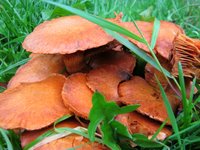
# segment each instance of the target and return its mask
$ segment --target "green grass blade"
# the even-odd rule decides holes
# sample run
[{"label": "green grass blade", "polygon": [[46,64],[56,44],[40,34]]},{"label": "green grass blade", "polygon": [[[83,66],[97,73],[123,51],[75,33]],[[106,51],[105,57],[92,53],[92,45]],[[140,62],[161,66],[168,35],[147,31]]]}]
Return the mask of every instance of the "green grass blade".
[{"label": "green grass blade", "polygon": [[151,39],[151,45],[150,45],[153,50],[154,48],[155,47],[159,32],[160,26],[160,21],[156,18],[155,17],[154,24],[153,31]]},{"label": "green grass blade", "polygon": [[181,63],[179,61],[178,66],[179,82],[180,85],[182,98],[183,108],[184,115],[183,116],[183,121],[184,125],[183,123],[183,128],[187,127],[190,123],[192,118],[191,117],[190,112],[188,107],[189,107],[188,101],[186,95],[186,91],[184,77]]},{"label": "green grass blade", "polygon": [[7,147],[8,150],[14,150],[12,145],[7,135],[5,130],[1,128],[0,127],[0,132],[6,143]]},{"label": "green grass blade", "polygon": [[152,140],[152,141],[156,138],[159,133],[164,127],[166,124],[168,120],[169,119],[165,119],[165,120],[157,130],[151,138],[150,140]]},{"label": "green grass blade", "polygon": [[169,101],[168,100],[167,96],[160,82],[157,77],[158,76],[154,76],[156,77],[156,80],[159,86],[163,100],[167,111],[167,113],[169,117],[170,121],[172,125],[172,127],[175,133],[176,133],[176,137],[180,146],[182,145],[181,139],[180,136],[179,129],[177,124],[176,119],[175,117]]},{"label": "green grass blade", "polygon": [[9,71],[15,68],[24,64],[29,60],[31,59],[29,58],[25,58],[27,59],[24,59],[16,63],[9,66],[5,69],[0,72],[0,76],[7,72],[8,71]]},{"label": "green grass blade", "polygon": [[86,19],[96,24],[97,24],[102,27],[105,28],[115,31],[117,31],[117,32],[125,35],[138,41],[142,43],[145,43],[145,41],[141,38],[135,34],[134,34],[131,32],[113,23],[103,19],[96,16],[94,16],[84,12],[84,11],[79,10],[69,6],[47,0],[43,0],[43,1],[56,6],[69,11]]}]

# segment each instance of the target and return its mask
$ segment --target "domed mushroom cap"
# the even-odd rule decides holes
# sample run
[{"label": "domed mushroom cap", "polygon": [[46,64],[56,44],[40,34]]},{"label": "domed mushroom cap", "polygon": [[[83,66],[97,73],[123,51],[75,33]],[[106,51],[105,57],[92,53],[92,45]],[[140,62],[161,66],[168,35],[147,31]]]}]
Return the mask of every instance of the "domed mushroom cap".
[{"label": "domed mushroom cap", "polygon": [[26,37],[26,38],[23,43],[23,48],[30,52],[37,53],[56,54],[54,53],[66,54],[70,54],[75,52],[79,50],[80,51],[85,51],[85,50],[105,45],[110,42],[113,41],[113,38],[104,32],[102,28],[97,25],[78,16],[68,16],[66,17],[62,17],[48,21],[45,22],[36,27],[32,33]]},{"label": "domed mushroom cap", "polygon": [[61,92],[66,78],[62,75],[54,74],[44,80],[38,82],[32,83],[24,83],[14,88],[9,89],[4,92],[0,94],[0,127],[7,129],[11,129],[22,128],[30,130],[40,129],[49,125],[64,115],[70,114],[69,110],[64,106],[62,97],[61,96]]},{"label": "domed mushroom cap", "polygon": [[[137,111],[154,119],[162,122],[168,117],[166,109],[161,95],[158,91],[154,90],[154,88],[147,83],[143,78],[136,76],[135,76],[131,78],[131,80],[123,82],[119,86],[120,102],[127,104],[138,104],[142,105],[135,111]],[[175,111],[179,104],[179,100],[172,94],[167,92],[167,95],[170,102],[173,110]]]},{"label": "domed mushroom cap", "polygon": [[88,119],[89,114],[90,110],[92,107],[92,96],[93,92],[87,87],[86,82],[86,74],[80,73],[75,73],[77,74],[70,75],[66,80],[62,91],[62,95],[65,106],[67,107],[73,112],[77,115],[82,117],[86,119]]},{"label": "domed mushroom cap", "polygon": [[[98,143],[92,143],[87,139],[82,136],[74,134],[70,134],[66,136],[61,138],[53,139],[53,140],[51,139],[47,142],[46,143],[42,143],[42,141],[40,145],[35,145],[35,150],[64,150],[72,148],[80,150],[91,150],[95,149],[100,150],[106,150],[107,148],[102,145]],[[21,137],[21,141],[22,147],[26,146],[29,143],[34,140],[41,135],[47,131],[51,129],[53,129],[53,127],[48,127],[50,128],[47,128],[35,131],[31,131],[23,133]],[[55,126],[58,128],[63,128],[67,127],[68,128],[75,128],[79,126],[80,126],[80,124],[73,120],[67,120],[67,121],[59,123],[59,124]]]},{"label": "domed mushroom cap", "polygon": [[54,73],[60,73],[65,69],[62,55],[51,55],[43,54],[45,55],[38,54],[40,55],[34,55],[30,57],[32,57],[31,60],[24,65],[19,68],[16,73],[9,82],[8,84],[8,88],[12,88],[17,86],[21,84],[19,83],[25,83],[41,81],[49,76]]}]

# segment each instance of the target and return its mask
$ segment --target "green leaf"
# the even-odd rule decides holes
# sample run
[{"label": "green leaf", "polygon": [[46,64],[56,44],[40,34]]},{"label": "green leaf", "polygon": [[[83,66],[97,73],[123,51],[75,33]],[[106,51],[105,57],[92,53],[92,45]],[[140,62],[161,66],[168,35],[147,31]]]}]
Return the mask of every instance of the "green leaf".
[{"label": "green leaf", "polygon": [[134,34],[131,32],[115,24],[106,20],[90,14],[86,13],[85,12],[72,7],[68,6],[55,2],[49,1],[50,0],[45,0],[43,1],[56,6],[71,12],[84,18],[104,28],[111,29],[109,30],[115,31],[119,33],[123,34],[138,41],[142,43],[145,43],[144,39],[141,38],[135,34]]},{"label": "green leaf", "polygon": [[132,139],[132,136],[129,132],[127,128],[128,127],[126,127],[122,124],[120,122],[113,120],[115,121],[113,121],[110,123],[112,127],[113,130],[114,128],[114,131],[118,134],[128,138]]},{"label": "green leaf", "polygon": [[153,31],[151,39],[151,45],[150,45],[153,50],[154,48],[155,47],[159,32],[160,26],[160,21],[156,18],[155,17],[154,24]]},{"label": "green leaf", "polygon": [[[91,141],[94,141],[95,137],[95,132],[99,124],[102,122],[103,129],[102,132],[106,131],[104,135],[106,136],[104,140],[104,136],[103,138],[103,142],[107,145],[108,143],[107,135],[108,137],[113,136],[114,133],[111,126],[113,120],[116,115],[130,112],[136,110],[139,106],[140,105],[135,105],[125,106],[121,108],[114,102],[107,102],[104,97],[103,95],[98,92],[95,92],[93,95],[92,100],[93,106],[91,110],[90,111],[89,117],[90,123],[88,129],[89,137]],[[113,127],[117,129],[119,128],[124,129],[119,123],[114,123],[114,125],[119,125]],[[108,145],[109,146],[113,145],[111,144],[114,144],[114,139],[110,139],[111,145]],[[105,129],[109,129],[109,131],[108,131]],[[127,136],[127,133],[123,134],[125,135],[126,134]],[[118,131],[119,133],[121,132],[119,131]],[[111,135],[108,135],[109,134]]]},{"label": "green leaf", "polygon": [[106,122],[104,122],[101,127],[102,134],[103,136],[103,140],[104,144],[105,144],[110,148],[113,150],[119,150],[121,149],[117,143],[117,140],[116,140],[114,135],[113,137],[114,133],[112,127]]},{"label": "green leaf", "polygon": [[158,148],[162,147],[162,145],[158,143],[154,142],[156,141],[149,140],[146,136],[142,134],[136,133],[137,134],[133,134],[132,136],[134,143],[141,147],[146,148]]}]

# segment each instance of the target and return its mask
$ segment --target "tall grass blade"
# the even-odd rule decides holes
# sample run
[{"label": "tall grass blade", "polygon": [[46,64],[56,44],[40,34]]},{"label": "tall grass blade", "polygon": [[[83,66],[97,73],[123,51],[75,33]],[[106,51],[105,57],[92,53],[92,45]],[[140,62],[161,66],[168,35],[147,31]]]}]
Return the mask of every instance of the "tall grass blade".
[{"label": "tall grass blade", "polygon": [[172,127],[176,135],[176,137],[180,146],[182,145],[181,139],[180,136],[179,129],[177,124],[176,119],[174,115],[173,111],[169,102],[166,94],[160,82],[157,77],[158,76],[154,76],[156,77],[156,80],[159,86],[163,100],[167,111],[167,113],[169,117],[170,121],[172,125]]},{"label": "tall grass blade", "polygon": [[181,90],[182,99],[183,107],[183,113],[184,113],[183,117],[183,121],[184,125],[183,123],[183,128],[187,127],[190,123],[192,118],[191,117],[189,109],[190,110],[188,107],[189,107],[189,101],[187,99],[186,95],[186,91],[184,77],[181,63],[179,61],[178,66],[179,82]]},{"label": "tall grass blade", "polygon": [[84,12],[84,11],[79,10],[69,6],[47,0],[43,0],[43,1],[56,6],[64,9],[69,11],[86,19],[96,24],[97,24],[102,27],[105,28],[115,31],[117,31],[119,33],[123,34],[136,40],[140,42],[145,43],[145,41],[141,38],[135,34],[134,34],[131,32],[115,24],[104,19],[100,18],[96,16],[94,16]]},{"label": "tall grass blade", "polygon": [[7,147],[8,150],[14,150],[12,145],[6,133],[7,131],[1,128],[0,127],[0,132],[6,143]]},{"label": "tall grass blade", "polygon": [[151,45],[150,45],[153,50],[154,48],[155,47],[159,32],[160,26],[160,21],[156,18],[155,17],[154,24],[153,31],[151,39]]},{"label": "tall grass blade", "polygon": [[31,59],[29,58],[25,58],[27,59],[24,59],[16,63],[9,66],[5,69],[0,72],[0,76],[7,72],[8,71],[9,71],[15,68],[24,64],[29,60]]}]

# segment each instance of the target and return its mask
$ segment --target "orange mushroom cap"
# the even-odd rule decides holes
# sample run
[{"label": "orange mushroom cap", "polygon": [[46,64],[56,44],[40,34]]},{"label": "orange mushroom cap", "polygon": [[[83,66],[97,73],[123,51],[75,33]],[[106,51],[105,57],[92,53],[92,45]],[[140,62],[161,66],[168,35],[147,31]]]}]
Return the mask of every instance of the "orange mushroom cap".
[{"label": "orange mushroom cap", "polygon": [[[179,33],[183,33],[184,31],[177,25],[173,23],[165,21],[161,21],[160,28],[154,51],[166,59],[169,60],[172,53],[173,45],[173,41],[177,34]],[[153,30],[153,22],[136,21],[136,23],[139,28],[143,34],[148,43],[150,43]],[[134,24],[129,22],[125,22],[120,24],[131,31],[139,36],[141,36],[140,35],[136,28]],[[149,49],[148,48],[145,44],[139,42],[131,38],[128,39],[135,44],[140,48],[144,50],[149,53],[150,53]]]},{"label": "orange mushroom cap", "polygon": [[[118,115],[116,118],[116,120],[120,122],[126,126],[132,134],[135,133],[140,133],[145,135],[149,137],[149,138],[153,136],[156,131],[157,131],[161,124],[158,122],[136,112],[132,112],[132,113]],[[156,138],[160,140],[163,140],[170,135],[171,135],[171,130],[165,127],[159,132],[159,133]]]},{"label": "orange mushroom cap", "polygon": [[66,78],[62,75],[54,74],[44,80],[38,82],[32,83],[24,83],[14,88],[6,90],[6,91],[0,94],[0,127],[7,129],[11,129],[22,128],[30,130],[40,129],[49,125],[59,118],[66,114],[70,114],[69,110],[64,106],[63,101],[61,96],[61,92]]},{"label": "orange mushroom cap", "polygon": [[123,81],[128,79],[130,76],[130,74],[120,68],[117,67],[119,66],[109,65],[105,65],[98,68],[91,70],[87,75],[87,84],[90,89],[95,92],[95,91],[99,91],[101,93],[105,96],[107,100],[112,100],[117,101],[119,97],[118,91],[118,87],[119,83]]},{"label": "orange mushroom cap", "polygon": [[[90,150],[94,149],[103,150],[108,149],[102,145],[98,143],[89,143],[89,140],[79,135],[73,134],[71,134],[64,137],[60,138],[59,138],[46,144],[36,147],[35,150],[65,150],[71,148],[75,148],[79,150]],[[49,127],[44,129],[33,131],[29,131],[22,134],[21,139],[21,143],[22,147],[26,146],[29,143],[34,140],[41,135],[47,131],[51,129],[53,129],[53,127]],[[64,128],[62,127],[74,128],[81,125],[79,123],[73,120],[69,120],[62,122],[55,126],[58,128]]]},{"label": "orange mushroom cap", "polygon": [[80,51],[85,51],[85,50],[105,45],[110,42],[113,41],[113,38],[104,32],[102,28],[95,24],[85,19],[78,16],[65,16],[67,17],[62,17],[54,19],[50,21],[47,21],[37,26],[31,34],[27,36],[23,43],[23,48],[27,50],[28,51],[35,53],[42,53],[53,54],[57,53],[64,54],[70,54],[75,52],[79,50]]},{"label": "orange mushroom cap", "polygon": [[136,62],[136,58],[131,54],[127,52],[122,51],[120,52],[111,51],[107,51],[105,52],[104,52],[98,55],[96,55],[91,58],[89,63],[92,68],[96,68],[106,64],[115,65],[122,69],[123,69],[131,73],[132,73],[134,68],[135,68]]},{"label": "orange mushroom cap", "polygon": [[53,73],[61,73],[64,69],[64,64],[63,60],[62,55],[35,55],[31,60],[24,65],[19,68],[16,73],[14,77],[10,80],[8,84],[8,88],[11,88],[16,87],[22,83],[24,82],[28,83],[29,82],[35,82],[40,81],[46,78]]},{"label": "orange mushroom cap", "polygon": [[[137,111],[150,117],[151,118],[158,120],[163,122],[166,118],[168,118],[167,112],[163,101],[162,98],[161,94],[155,90],[154,89],[154,88],[149,85],[145,80],[140,77],[136,76],[135,76],[131,78],[131,80],[121,83],[119,86],[120,102],[127,104],[138,104],[142,105],[137,109]],[[171,104],[173,110],[175,111],[178,106],[179,102],[179,101],[172,93],[168,93],[167,91],[168,98]]]},{"label": "orange mushroom cap", "polygon": [[64,103],[67,108],[68,106],[70,110],[79,116],[84,117],[82,118],[88,119],[89,114],[90,110],[92,107],[92,96],[93,92],[87,87],[86,82],[86,74],[80,73],[75,73],[77,74],[70,75],[66,80],[62,91],[62,95]]}]

